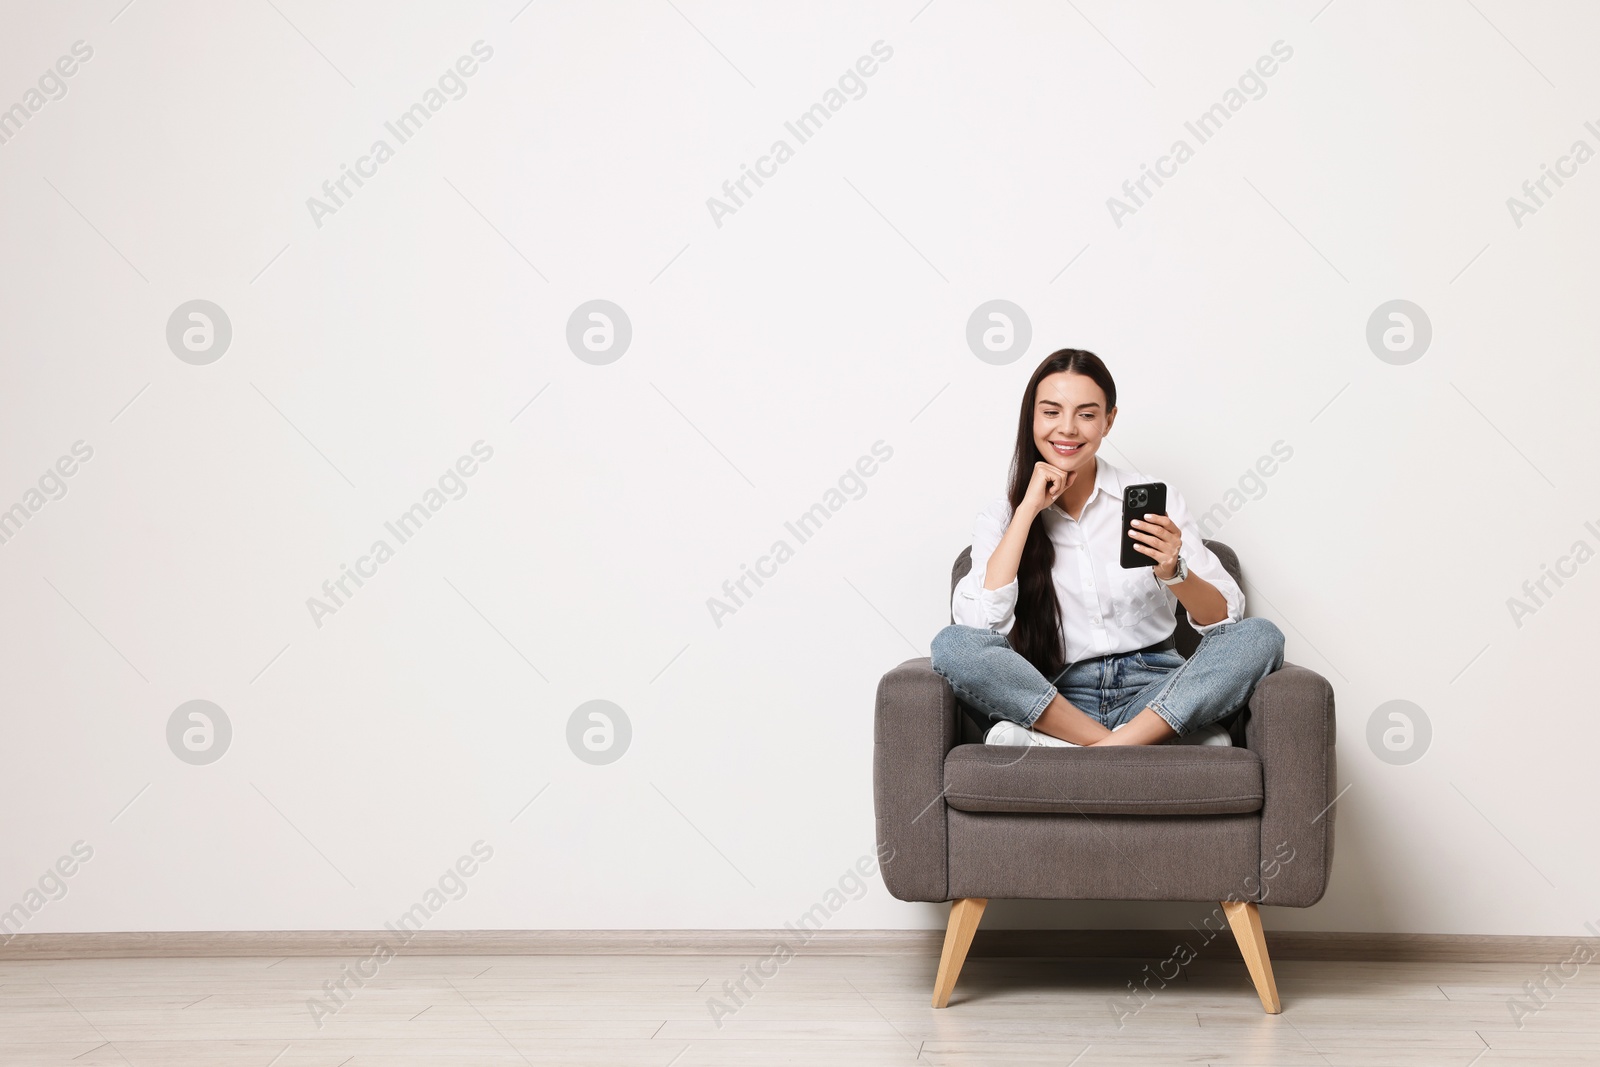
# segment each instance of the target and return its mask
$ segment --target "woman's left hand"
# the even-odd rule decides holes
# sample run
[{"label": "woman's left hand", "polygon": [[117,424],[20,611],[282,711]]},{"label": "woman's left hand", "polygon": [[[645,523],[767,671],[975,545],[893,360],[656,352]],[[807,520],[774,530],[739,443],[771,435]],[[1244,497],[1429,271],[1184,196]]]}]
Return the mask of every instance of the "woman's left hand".
[{"label": "woman's left hand", "polygon": [[1144,518],[1132,520],[1133,529],[1129,535],[1136,543],[1134,547],[1138,551],[1153,558],[1156,562],[1154,570],[1156,578],[1167,579],[1175,576],[1182,540],[1181,532],[1173,520],[1167,515],[1147,514]]}]

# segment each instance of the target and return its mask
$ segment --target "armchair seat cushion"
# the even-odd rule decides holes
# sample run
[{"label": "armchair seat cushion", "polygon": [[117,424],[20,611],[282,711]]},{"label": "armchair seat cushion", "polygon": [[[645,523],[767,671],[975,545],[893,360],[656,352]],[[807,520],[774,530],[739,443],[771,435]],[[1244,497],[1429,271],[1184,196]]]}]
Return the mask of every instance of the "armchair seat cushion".
[{"label": "armchair seat cushion", "polygon": [[1099,748],[1018,747],[965,744],[950,749],[944,763],[945,799],[951,808],[969,812],[1064,813],[1185,816],[1250,813],[1262,810],[1264,795],[1261,757],[1248,749],[1182,745],[1124,746]]}]

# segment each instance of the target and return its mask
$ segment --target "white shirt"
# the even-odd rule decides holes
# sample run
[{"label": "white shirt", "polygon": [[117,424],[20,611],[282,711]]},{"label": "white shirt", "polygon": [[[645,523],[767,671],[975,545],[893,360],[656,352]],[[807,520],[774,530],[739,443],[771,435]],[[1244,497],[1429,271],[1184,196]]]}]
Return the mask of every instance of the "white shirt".
[{"label": "white shirt", "polygon": [[[1124,570],[1120,565],[1123,489],[1129,485],[1163,480],[1116,467],[1096,453],[1095,485],[1076,521],[1057,503],[1039,514],[1034,522],[1043,523],[1056,551],[1052,576],[1061,616],[1065,662],[1070,664],[1092,657],[1133,651],[1162,640],[1175,631],[1177,595],[1154,576],[1152,566]],[[1014,624],[1019,585],[1016,578],[1000,589],[984,589],[987,562],[1008,527],[1013,509],[1003,496],[978,513],[971,549],[972,568],[953,591],[952,612],[955,623],[1008,634]],[[1237,622],[1244,616],[1244,594],[1214,553],[1208,549],[1182,495],[1168,482],[1167,512],[1182,533],[1181,556],[1190,571],[1214,585],[1226,599],[1227,618],[1208,625],[1190,624],[1202,635],[1225,622]]]}]

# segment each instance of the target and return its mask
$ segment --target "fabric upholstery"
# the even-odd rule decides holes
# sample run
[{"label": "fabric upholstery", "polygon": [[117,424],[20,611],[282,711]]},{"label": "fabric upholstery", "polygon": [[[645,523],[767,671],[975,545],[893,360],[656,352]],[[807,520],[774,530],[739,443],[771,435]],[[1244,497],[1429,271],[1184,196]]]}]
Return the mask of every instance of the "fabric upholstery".
[{"label": "fabric upholstery", "polygon": [[1301,666],[1288,663],[1258,684],[1249,702],[1251,713],[1245,734],[1249,748],[1262,758],[1265,797],[1261,814],[1261,854],[1269,855],[1287,841],[1295,856],[1273,880],[1270,899],[1273,904],[1307,907],[1320,900],[1326,889],[1332,862],[1334,810],[1329,809],[1336,797],[1336,726],[1333,688],[1321,675]]},{"label": "fabric upholstery", "polygon": [[1260,818],[1254,814],[1199,816],[1047,815],[950,811],[950,897],[1146,900],[1196,900],[1251,899],[1258,886],[1258,878]]},{"label": "fabric upholstery", "polygon": [[1236,814],[1260,811],[1263,799],[1261,759],[1250,750],[1207,746],[1130,746],[1106,749],[1039,747],[1010,747],[971,744],[955,747],[944,760],[945,799],[951,807],[968,812],[1007,812],[1172,815]]},{"label": "fabric upholstery", "polygon": [[898,900],[948,901],[947,806],[942,798],[945,754],[956,744],[956,728],[961,717],[950,685],[932,669],[930,658],[909,659],[882,677],[877,690],[874,738],[874,787],[880,868],[886,886]]}]

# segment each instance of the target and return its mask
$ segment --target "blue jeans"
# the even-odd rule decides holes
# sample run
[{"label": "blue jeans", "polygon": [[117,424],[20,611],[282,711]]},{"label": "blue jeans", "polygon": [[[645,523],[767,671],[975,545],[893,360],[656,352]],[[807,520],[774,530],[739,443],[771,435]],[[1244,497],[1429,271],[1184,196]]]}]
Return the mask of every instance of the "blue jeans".
[{"label": "blue jeans", "polygon": [[1106,727],[1115,729],[1149,706],[1181,737],[1224,718],[1245,705],[1256,684],[1283,665],[1284,637],[1277,625],[1265,618],[1251,617],[1220,625],[1202,636],[1193,656],[1186,660],[1177,650],[1113,654],[1068,665],[1051,681],[1012,648],[1004,635],[988,629],[951,624],[940,631],[932,642],[932,668],[949,682],[958,698],[979,712],[1031,728],[1058,694]]}]

